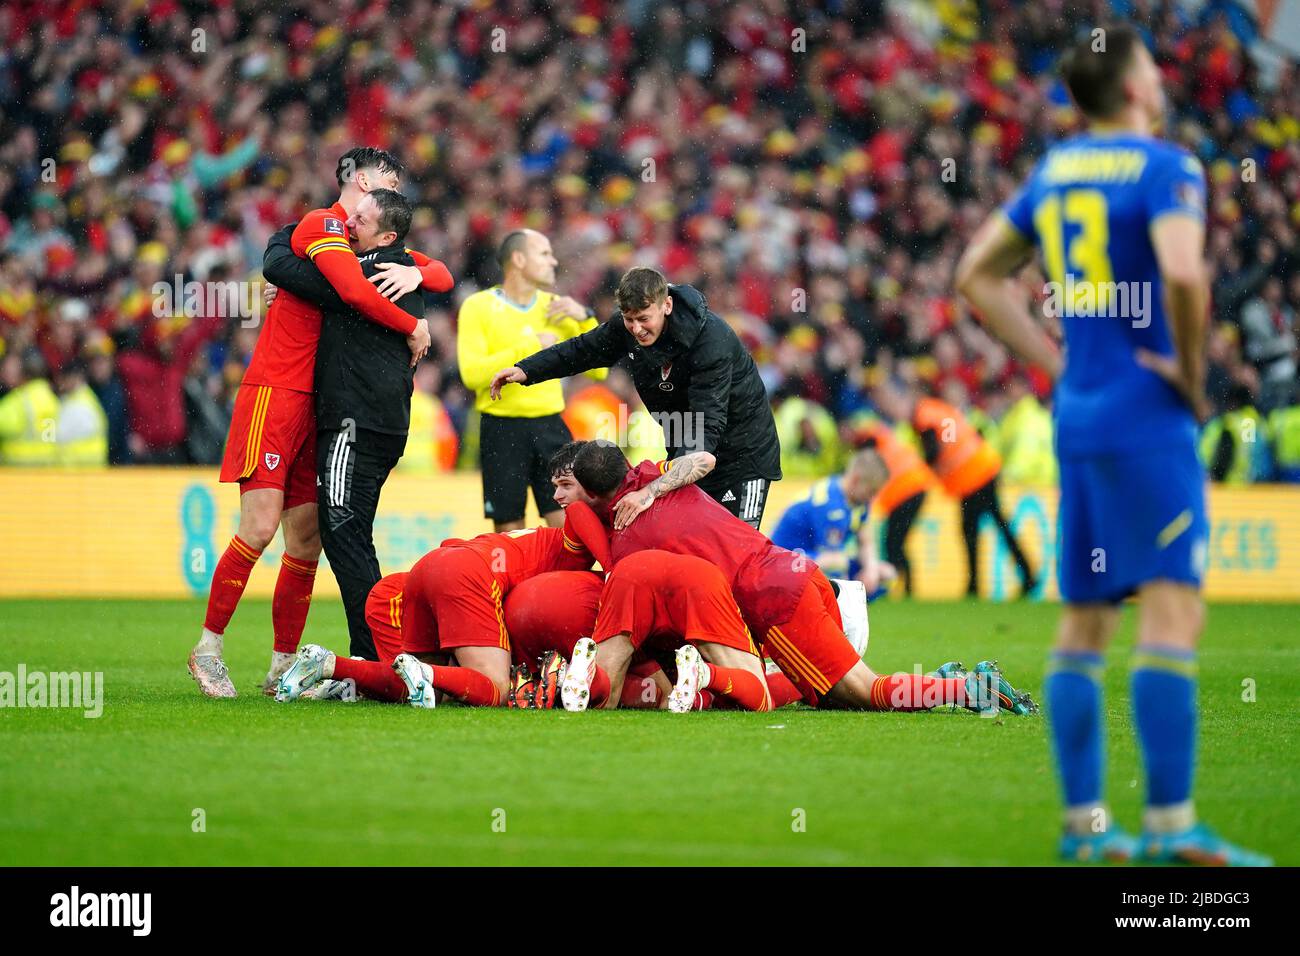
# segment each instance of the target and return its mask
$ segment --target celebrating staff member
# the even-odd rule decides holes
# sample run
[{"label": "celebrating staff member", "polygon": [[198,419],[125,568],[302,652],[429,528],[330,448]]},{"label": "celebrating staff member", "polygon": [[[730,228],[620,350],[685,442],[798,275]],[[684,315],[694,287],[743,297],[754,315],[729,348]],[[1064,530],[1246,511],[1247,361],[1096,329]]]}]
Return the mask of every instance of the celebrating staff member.
[{"label": "celebrating staff member", "polygon": [[[464,386],[476,393],[476,407],[480,414],[480,453],[485,515],[499,533],[523,528],[528,490],[531,486],[538,512],[553,528],[563,525],[563,516],[552,496],[549,463],[551,456],[573,438],[561,415],[565,407],[561,383],[557,381],[541,389],[495,388],[489,398],[489,384],[496,369],[596,327],[595,318],[574,299],[551,292],[555,283],[557,262],[547,236],[533,230],[518,230],[506,236],[497,255],[504,275],[501,284],[469,296],[459,309],[456,354]],[[585,366],[590,378],[605,379],[607,369]]]},{"label": "celebrating staff member", "polygon": [[[344,303],[312,263],[294,256],[283,232],[272,238],[263,266],[267,279],[324,310],[315,367],[317,448],[317,475],[320,539],[342,594],[349,625],[351,655],[376,660],[374,641],[365,617],[365,599],[381,576],[373,539],[373,527],[382,486],[404,452],[408,433],[414,368],[404,335],[372,322]],[[346,224],[349,244],[358,256],[366,277],[378,274],[381,262],[409,266],[414,262],[402,246],[413,216],[410,202],[398,192],[378,188],[365,195]],[[395,303],[418,320],[424,317],[424,301],[419,291],[407,291]]]},{"label": "celebrating staff member", "polygon": [[708,308],[704,296],[690,285],[670,286],[657,270],[640,267],[629,270],[621,279],[616,295],[620,310],[615,318],[567,342],[559,343],[493,375],[490,387],[494,398],[512,383],[532,385],[598,367],[621,364],[629,370],[643,402],[663,427],[670,460],[694,451],[707,451],[718,459],[715,470],[697,483],[702,490],[755,529],[760,525],[771,481],[780,480],[780,449],[772,412],[754,362],[731,328]]}]

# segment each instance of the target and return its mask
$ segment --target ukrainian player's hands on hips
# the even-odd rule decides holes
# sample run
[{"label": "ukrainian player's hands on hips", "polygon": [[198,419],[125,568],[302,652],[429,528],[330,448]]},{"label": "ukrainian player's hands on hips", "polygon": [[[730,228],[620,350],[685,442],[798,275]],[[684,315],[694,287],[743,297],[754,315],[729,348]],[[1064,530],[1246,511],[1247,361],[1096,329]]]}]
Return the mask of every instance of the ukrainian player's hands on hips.
[{"label": "ukrainian player's hands on hips", "polygon": [[376,264],[377,272],[368,279],[377,285],[377,291],[383,296],[394,301],[421,286],[422,278],[419,268],[415,266],[389,262]]},{"label": "ukrainian player's hands on hips", "polygon": [[524,383],[528,376],[516,365],[496,372],[489,385],[490,398],[497,401],[501,395],[501,391],[504,385],[514,383]]},{"label": "ukrainian player's hands on hips", "polygon": [[264,282],[263,287],[264,306],[268,311],[276,296],[278,291],[278,287],[268,282]]},{"label": "ukrainian player's hands on hips", "polygon": [[1211,408],[1205,395],[1203,385],[1198,385],[1188,382],[1176,357],[1162,355],[1146,349],[1138,349],[1135,356],[1138,364],[1157,374],[1176,390],[1192,410],[1199,423],[1203,423],[1211,417]]},{"label": "ukrainian player's hands on hips", "polygon": [[415,331],[406,340],[412,354],[411,366],[415,366],[418,362],[427,352],[431,343],[431,336],[428,323],[426,319],[417,320]]},{"label": "ukrainian player's hands on hips", "polygon": [[653,503],[655,499],[654,494],[648,491],[630,493],[623,497],[614,508],[614,530],[622,530],[632,523],[636,516],[648,509]]}]

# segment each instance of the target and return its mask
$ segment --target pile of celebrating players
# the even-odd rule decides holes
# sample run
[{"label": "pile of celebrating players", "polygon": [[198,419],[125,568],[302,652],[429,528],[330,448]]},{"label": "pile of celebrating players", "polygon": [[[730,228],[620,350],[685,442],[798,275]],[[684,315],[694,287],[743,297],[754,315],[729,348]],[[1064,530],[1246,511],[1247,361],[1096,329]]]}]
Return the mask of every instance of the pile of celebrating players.
[{"label": "pile of celebrating players", "polygon": [[541,527],[445,541],[406,572],[387,575],[371,590],[365,612],[379,660],[348,659],[316,644],[304,645],[279,680],[275,695],[278,701],[371,699],[431,709],[444,702],[525,709],[664,708],[677,713],[717,708],[765,711],[800,701],[814,707],[907,711],[962,708],[984,714],[1036,712],[1032,698],[1013,689],[993,661],[983,661],[970,671],[952,661],[929,673],[876,674],[864,663],[866,606],[860,589],[837,589],[808,556],[781,548],[695,487],[694,481],[713,468],[713,456],[705,451],[633,467],[615,444],[595,441],[566,444],[550,462],[556,501],[565,509],[563,527]]}]

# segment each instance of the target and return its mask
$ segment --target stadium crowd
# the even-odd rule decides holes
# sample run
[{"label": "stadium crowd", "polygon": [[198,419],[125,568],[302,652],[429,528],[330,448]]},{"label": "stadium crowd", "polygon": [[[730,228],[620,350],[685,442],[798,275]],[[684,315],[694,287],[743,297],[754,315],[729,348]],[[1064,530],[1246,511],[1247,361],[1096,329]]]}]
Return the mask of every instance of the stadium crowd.
[{"label": "stadium crowd", "polygon": [[[405,468],[425,471],[477,464],[474,406],[455,369],[455,313],[460,300],[498,280],[493,252],[506,232],[527,225],[550,235],[561,263],[561,291],[610,316],[617,276],[631,264],[653,265],[701,290],[752,350],[776,407],[787,475],[826,475],[840,466],[871,409],[871,384],[892,377],[962,408],[1005,453],[1005,480],[1041,480],[1051,465],[1047,381],[1013,361],[957,300],[951,281],[955,260],[983,215],[1009,195],[1035,156],[1079,122],[1050,66],[1076,31],[1116,13],[1140,23],[1155,51],[1171,101],[1169,135],[1199,155],[1208,170],[1213,304],[1209,386],[1216,411],[1203,446],[1218,480],[1300,479],[1297,313],[1300,309],[1300,87],[1294,62],[1265,76],[1248,55],[1251,21],[1231,2],[1208,2],[1194,13],[1169,0],[1101,0],[788,3],[784,0],[680,3],[512,0],[499,6],[306,0],[273,15],[247,0],[208,5],[154,1],[5,4],[0,18],[0,462],[216,463],[236,390],[257,336],[261,255],[269,235],[330,193],[336,157],[355,144],[392,147],[408,166],[403,186],[419,207],[408,243],[446,261],[458,287],[429,301],[434,348],[418,375]],[[232,300],[181,307],[185,283],[246,283]],[[606,386],[623,399],[634,394],[616,375]],[[1044,279],[1029,269],[1023,281],[1041,294]],[[162,308],[154,284],[174,289]]]}]

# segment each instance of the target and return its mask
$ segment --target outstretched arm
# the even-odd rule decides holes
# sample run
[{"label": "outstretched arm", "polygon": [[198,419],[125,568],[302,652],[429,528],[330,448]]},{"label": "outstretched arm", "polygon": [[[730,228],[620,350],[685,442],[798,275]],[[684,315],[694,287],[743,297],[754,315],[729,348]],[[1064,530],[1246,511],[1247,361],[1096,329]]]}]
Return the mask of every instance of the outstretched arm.
[{"label": "outstretched arm", "polygon": [[622,354],[621,323],[610,320],[576,337],[563,341],[530,355],[514,366],[503,368],[491,377],[489,384],[493,399],[499,398],[502,386],[510,383],[533,384],[613,365]]},{"label": "outstretched arm", "polygon": [[614,530],[626,528],[638,515],[649,508],[656,499],[676,489],[693,484],[711,472],[716,464],[715,455],[703,451],[686,454],[669,462],[667,471],[644,488],[624,496],[614,508]]}]

